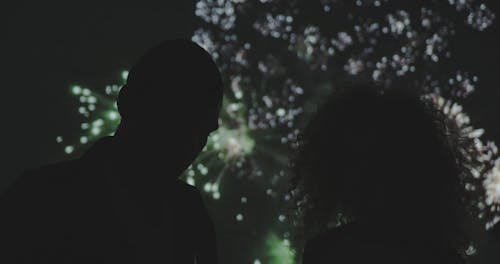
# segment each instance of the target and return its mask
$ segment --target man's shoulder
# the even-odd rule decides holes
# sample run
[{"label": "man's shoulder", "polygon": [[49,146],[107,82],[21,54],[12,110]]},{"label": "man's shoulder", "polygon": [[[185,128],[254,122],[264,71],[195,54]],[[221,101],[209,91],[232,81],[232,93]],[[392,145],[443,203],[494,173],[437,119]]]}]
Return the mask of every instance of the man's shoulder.
[{"label": "man's shoulder", "polygon": [[26,171],[20,175],[19,179],[24,181],[36,183],[59,184],[64,184],[71,183],[71,181],[74,176],[76,171],[78,171],[81,165],[79,160],[69,160],[56,163],[49,164],[44,166]]},{"label": "man's shoulder", "polygon": [[186,182],[180,180],[176,180],[175,184],[174,185],[175,193],[184,197],[188,197],[195,198],[202,196],[201,195],[200,191],[194,186],[186,183]]},{"label": "man's shoulder", "polygon": [[199,193],[199,191],[196,187],[185,182],[181,180],[176,180],[175,183],[175,187],[180,190],[186,192],[194,192]]},{"label": "man's shoulder", "polygon": [[49,192],[56,188],[69,185],[73,183],[75,176],[75,172],[80,165],[78,160],[71,160],[45,165],[41,167],[24,171],[13,181],[7,189],[6,192],[24,192],[35,193],[38,191]]},{"label": "man's shoulder", "polygon": [[182,219],[182,223],[181,226],[199,226],[197,227],[205,226],[209,226],[213,225],[208,214],[205,202],[200,191],[196,187],[181,181],[177,181],[175,188],[173,200],[173,207],[176,213],[174,218]]}]

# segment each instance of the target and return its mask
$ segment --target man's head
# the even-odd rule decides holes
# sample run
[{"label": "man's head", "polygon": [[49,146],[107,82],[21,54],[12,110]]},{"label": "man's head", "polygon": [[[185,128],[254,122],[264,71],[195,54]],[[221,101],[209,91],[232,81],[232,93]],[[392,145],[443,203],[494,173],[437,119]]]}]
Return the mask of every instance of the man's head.
[{"label": "man's head", "polygon": [[[137,151],[145,158],[152,161],[163,161],[167,159],[183,167],[189,165],[202,149],[210,132],[218,129],[218,116],[222,102],[222,82],[219,70],[209,54],[198,45],[188,40],[179,39],[164,42],[147,51],[136,63],[129,72],[126,85],[121,90],[118,99],[118,109],[122,117],[122,121],[117,132],[117,137],[121,139],[131,151]],[[172,154],[177,158],[172,160]]]}]

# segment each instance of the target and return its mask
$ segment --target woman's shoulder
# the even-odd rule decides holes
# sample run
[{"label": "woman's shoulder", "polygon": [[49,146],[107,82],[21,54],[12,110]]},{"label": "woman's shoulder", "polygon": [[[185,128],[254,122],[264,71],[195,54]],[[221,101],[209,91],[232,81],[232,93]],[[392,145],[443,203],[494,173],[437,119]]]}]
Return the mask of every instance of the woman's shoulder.
[{"label": "woman's shoulder", "polygon": [[354,224],[346,224],[341,226],[329,229],[313,237],[307,241],[304,250],[304,256],[303,254],[304,263],[322,263],[325,259],[329,259],[335,255],[337,260],[340,256],[338,252],[342,252],[342,255],[347,254],[354,248],[352,244],[359,238],[359,235]]},{"label": "woman's shoulder", "polygon": [[325,243],[332,246],[332,243],[336,243],[340,242],[344,243],[348,240],[352,240],[360,235],[355,223],[348,223],[340,226],[328,229],[321,233],[316,235],[307,241],[307,245],[308,244],[316,245]]},{"label": "woman's shoulder", "polygon": [[303,264],[314,263],[330,263],[329,261],[335,260],[341,263],[345,260],[351,263],[363,263],[370,262],[374,260],[381,261],[385,263],[427,263],[454,264],[463,263],[459,255],[452,252],[444,251],[439,253],[428,251],[424,245],[405,245],[398,243],[387,237],[381,237],[375,233],[368,231],[354,223],[350,223],[337,227],[329,229],[319,234],[308,240],[304,249]]}]

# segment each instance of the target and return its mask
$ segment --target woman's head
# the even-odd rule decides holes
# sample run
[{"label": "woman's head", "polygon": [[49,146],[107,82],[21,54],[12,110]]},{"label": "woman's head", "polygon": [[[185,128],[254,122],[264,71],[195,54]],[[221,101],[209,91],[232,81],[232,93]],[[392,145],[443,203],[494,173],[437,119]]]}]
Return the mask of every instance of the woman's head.
[{"label": "woman's head", "polygon": [[398,223],[409,227],[418,232],[423,231],[442,230],[448,238],[451,233],[456,234],[457,211],[460,199],[458,190],[460,167],[454,156],[453,144],[449,144],[444,119],[431,103],[424,101],[420,96],[406,92],[391,90],[381,93],[370,87],[354,87],[345,92],[334,94],[320,109],[310,122],[303,135],[299,150],[293,163],[292,194],[299,208],[306,233],[323,228],[331,224],[339,224],[337,216],[341,214],[345,218],[356,221],[374,223]]}]

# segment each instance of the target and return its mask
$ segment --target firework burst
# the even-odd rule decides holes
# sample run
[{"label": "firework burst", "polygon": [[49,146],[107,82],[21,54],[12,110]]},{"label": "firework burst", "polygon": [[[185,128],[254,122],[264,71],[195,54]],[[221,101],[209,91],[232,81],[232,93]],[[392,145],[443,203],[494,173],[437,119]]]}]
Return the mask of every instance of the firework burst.
[{"label": "firework burst", "polygon": [[[463,152],[470,173],[464,176],[464,185],[471,197],[478,216],[491,225],[498,215],[499,193],[499,162],[495,144],[482,139],[483,130],[472,127],[469,118],[459,103],[476,89],[478,77],[454,65],[448,45],[459,26],[482,32],[493,23],[495,16],[482,1],[414,1],[410,4],[387,0],[363,0],[351,1],[329,0],[308,1],[286,0],[199,0],[194,14],[201,19],[201,25],[193,34],[192,39],[208,51],[220,67],[225,85],[225,96],[219,122],[221,127],[210,136],[206,146],[198,158],[185,172],[184,180],[204,191],[222,234],[237,233],[232,239],[244,239],[246,244],[237,251],[231,241],[220,241],[224,252],[248,251],[249,246],[256,249],[252,255],[232,256],[230,263],[275,263],[278,256],[285,256],[282,263],[291,263],[289,240],[290,223],[285,208],[289,197],[284,194],[288,184],[286,173],[289,152],[304,124],[330,92],[353,81],[373,82],[387,86],[403,81],[428,95],[448,117],[450,126],[467,139]],[[116,84],[108,86],[101,92],[75,85],[70,91],[79,104],[78,111],[83,119],[79,140],[68,142],[61,137],[56,138],[68,154],[74,155],[79,148],[101,136],[112,134],[120,121],[115,102],[117,94],[126,76],[126,71]],[[263,250],[264,241],[273,241]]]}]

